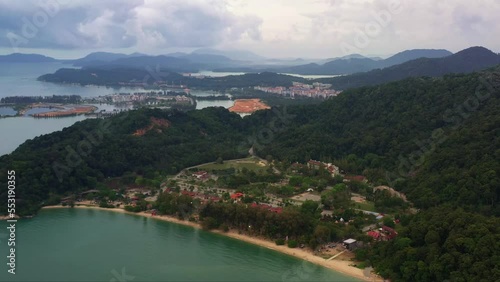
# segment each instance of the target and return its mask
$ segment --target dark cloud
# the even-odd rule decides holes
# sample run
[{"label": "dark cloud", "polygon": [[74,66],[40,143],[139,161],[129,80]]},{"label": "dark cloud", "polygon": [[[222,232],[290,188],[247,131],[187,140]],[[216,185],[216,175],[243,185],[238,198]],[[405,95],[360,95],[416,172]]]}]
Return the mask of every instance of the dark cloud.
[{"label": "dark cloud", "polygon": [[[13,4],[9,1],[0,1],[0,47],[39,48],[71,49],[86,48],[122,48],[146,46],[151,47],[195,47],[212,46],[220,42],[236,40],[245,35],[255,39],[260,38],[259,26],[261,21],[255,17],[239,17],[230,12],[223,1],[170,0],[166,1],[126,1],[112,0],[95,2],[83,1],[63,1],[67,4],[60,4],[55,0],[39,1],[30,1],[31,5],[27,4],[23,5]],[[40,6],[41,2],[51,4],[51,10]]]}]

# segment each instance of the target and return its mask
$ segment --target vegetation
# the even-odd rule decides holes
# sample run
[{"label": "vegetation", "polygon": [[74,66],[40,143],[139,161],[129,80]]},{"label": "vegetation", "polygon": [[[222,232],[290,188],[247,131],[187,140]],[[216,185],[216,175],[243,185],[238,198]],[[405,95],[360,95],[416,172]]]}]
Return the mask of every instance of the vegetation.
[{"label": "vegetation", "polygon": [[[0,169],[2,177],[0,194],[6,198],[7,170],[16,170],[16,196],[18,200],[16,212],[21,215],[29,215],[35,213],[48,198],[50,194],[66,196],[96,188],[107,179],[127,175],[135,175],[150,179],[159,171],[163,174],[173,174],[186,167],[215,160],[219,156],[225,159],[241,158],[246,152],[241,153],[236,146],[243,141],[243,131],[239,126],[241,119],[238,115],[222,109],[211,108],[200,111],[194,111],[187,113],[146,109],[124,113],[109,119],[102,120],[96,119],[83,121],[61,131],[39,137],[27,141],[11,154],[0,157]],[[142,136],[132,135],[139,129],[151,126],[151,118],[168,120],[171,125],[167,128],[157,127]],[[1,213],[6,213],[7,205],[1,205]]]},{"label": "vegetation", "polygon": [[75,95],[55,95],[51,96],[15,96],[5,97],[0,99],[0,103],[13,104],[22,104],[43,103],[57,103],[76,104],[80,103],[82,100],[81,96]]},{"label": "vegetation", "polygon": [[61,68],[54,73],[42,75],[37,79],[44,81],[58,83],[75,83],[83,85],[96,85],[119,86],[124,84],[128,84],[140,86],[153,86],[166,81],[173,82],[177,85],[187,85],[192,88],[207,89],[217,91],[221,91],[233,88],[246,88],[258,85],[263,86],[292,86],[292,81],[305,82],[305,79],[298,77],[267,72],[261,73],[251,73],[240,75],[199,79],[190,77],[186,77],[174,72],[164,69],[152,74],[145,68],[119,67],[106,68],[106,67],[101,68],[91,67],[93,68],[73,69]]},{"label": "vegetation", "polygon": [[413,60],[400,64],[384,68],[371,70],[372,71],[357,73],[350,75],[331,78],[319,79],[322,82],[331,83],[335,89],[339,90],[365,86],[377,85],[407,78],[424,76],[431,77],[437,77],[449,74],[458,73],[469,73],[480,70],[500,64],[500,55],[482,47],[473,47],[461,51],[455,54],[441,58],[422,58]]},{"label": "vegetation", "polygon": [[372,248],[358,252],[358,258],[372,261],[375,267],[384,277],[388,277],[393,281],[497,281],[499,277],[500,253],[500,221],[498,217],[487,217],[474,213],[465,212],[461,209],[454,209],[446,207],[428,209],[414,216],[410,223],[401,230],[397,239],[392,241],[379,243]]},{"label": "vegetation", "polygon": [[[378,272],[394,281],[500,281],[499,256],[500,141],[498,125],[500,121],[500,76],[497,69],[466,75],[449,75],[439,78],[415,78],[379,86],[349,90],[317,106],[278,107],[270,111],[260,111],[245,119],[220,108],[182,113],[174,111],[142,110],[126,113],[104,120],[105,130],[95,131],[103,127],[102,120],[86,120],[64,130],[27,141],[11,154],[0,157],[0,193],[3,198],[7,197],[6,170],[16,170],[18,209],[20,215],[34,214],[45,202],[52,202],[58,196],[66,196],[89,189],[105,190],[106,179],[121,176],[133,181],[140,177],[153,181],[156,172],[173,174],[183,168],[197,164],[245,157],[250,146],[258,156],[268,156],[280,170],[295,169],[301,174],[290,178],[291,184],[273,188],[270,184],[285,179],[283,175],[264,170],[261,174],[246,168],[219,176],[226,187],[251,189],[260,193],[266,189],[278,189],[277,194],[289,195],[311,186],[320,187],[323,205],[334,209],[332,217],[320,218],[317,204],[306,201],[302,206],[287,206],[280,213],[249,205],[220,202],[201,205],[188,196],[171,193],[160,194],[155,207],[160,213],[174,215],[187,219],[197,212],[203,227],[207,229],[226,227],[276,240],[287,238],[314,248],[324,243],[351,237],[367,243],[367,248],[356,253],[359,259],[373,265]],[[345,181],[331,177],[325,169],[292,168],[295,161],[303,163],[311,159],[333,162],[348,174],[365,174],[375,185],[387,185],[405,193],[420,211],[415,215],[398,215],[402,226],[396,226],[399,234],[394,241],[375,243],[360,231],[361,227],[375,222],[374,218],[354,210],[348,198],[349,191],[368,195],[371,188],[360,181]],[[378,191],[371,198],[377,208],[386,208],[390,212],[408,207],[406,202],[384,191]],[[169,120],[169,127],[154,127],[143,136],[133,136],[136,130],[151,127],[151,118]],[[350,224],[338,224],[340,217]],[[141,201],[135,209],[143,209]],[[1,213],[6,213],[6,206],[2,206]]]},{"label": "vegetation", "polygon": [[265,170],[266,166],[259,165],[259,158],[247,158],[239,160],[224,161],[220,156],[214,163],[212,163],[197,167],[198,169],[202,170],[215,171],[226,170],[232,168],[236,170],[241,170],[243,169],[256,171],[261,170]]},{"label": "vegetation", "polygon": [[500,215],[498,182],[500,167],[498,131],[496,125],[500,123],[498,90],[500,86],[499,74],[493,71],[466,75],[451,75],[440,78],[425,78],[411,79],[375,87],[350,90],[313,108],[307,106],[289,107],[286,113],[294,118],[289,120],[286,128],[269,145],[256,147],[258,155],[272,154],[275,158],[292,162],[313,159],[332,161],[347,173],[358,174],[369,171],[371,180],[376,184],[392,186],[407,194],[408,198],[420,208],[429,208],[440,204],[449,203],[488,215]]}]

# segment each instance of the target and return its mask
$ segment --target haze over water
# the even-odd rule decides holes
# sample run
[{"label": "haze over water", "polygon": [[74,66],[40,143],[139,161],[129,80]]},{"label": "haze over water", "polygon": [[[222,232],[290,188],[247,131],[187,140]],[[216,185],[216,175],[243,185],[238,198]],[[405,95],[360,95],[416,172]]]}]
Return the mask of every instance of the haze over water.
[{"label": "haze over water", "polygon": [[[106,211],[86,209],[53,209],[41,211],[35,218],[21,220],[17,223],[16,238],[17,256],[16,275],[9,275],[6,271],[7,257],[2,255],[0,261],[3,269],[0,273],[0,281],[125,281],[121,275],[125,274],[135,278],[127,281],[312,281],[358,281],[330,270],[268,249],[193,228],[143,217]],[[7,255],[6,232],[6,221],[1,221],[0,226],[0,252]]]},{"label": "haze over water", "polygon": [[114,88],[94,86],[85,86],[58,84],[37,81],[37,78],[43,74],[52,73],[61,68],[74,68],[69,64],[58,63],[2,63],[0,66],[0,98],[11,96],[40,96],[63,95],[79,95],[83,97],[89,97],[105,95],[120,92],[137,91],[136,89],[130,88]]},{"label": "haze over water", "polygon": [[[94,86],[86,86],[57,84],[45,82],[37,81],[37,78],[41,75],[54,72],[60,68],[72,68],[71,64],[55,63],[2,63],[0,67],[0,98],[11,96],[41,96],[64,95],[79,95],[82,97],[91,97],[102,96],[121,92],[130,93],[142,91],[141,89],[135,88],[114,88]],[[2,132],[2,136],[0,140],[0,156],[6,154],[10,153],[27,140],[45,134],[60,130],[73,124],[78,121],[85,119],[82,115],[77,117],[68,117],[56,119],[35,119],[30,117],[0,118],[0,132]],[[224,100],[222,101],[198,101],[197,105],[197,109],[214,106],[222,106],[228,108],[233,105],[233,101]],[[8,108],[0,108],[0,113],[5,114],[12,114],[12,109]],[[199,95],[204,96],[214,94],[212,93],[202,93],[194,91],[193,95]],[[100,108],[108,110],[114,109],[103,104]]]}]

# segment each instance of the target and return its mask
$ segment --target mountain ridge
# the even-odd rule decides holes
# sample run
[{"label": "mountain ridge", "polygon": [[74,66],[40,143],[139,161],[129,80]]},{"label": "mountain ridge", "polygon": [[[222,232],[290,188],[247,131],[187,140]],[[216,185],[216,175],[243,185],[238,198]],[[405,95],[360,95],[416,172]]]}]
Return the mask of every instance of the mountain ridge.
[{"label": "mountain ridge", "polygon": [[333,78],[320,79],[320,81],[332,84],[334,88],[339,90],[358,87],[375,85],[400,80],[411,77],[426,76],[435,77],[455,73],[469,73],[496,66],[500,64],[500,55],[495,53],[484,47],[477,46],[465,49],[447,57],[437,58],[420,58],[382,69],[377,69],[366,72],[357,73],[345,76],[341,76]]}]

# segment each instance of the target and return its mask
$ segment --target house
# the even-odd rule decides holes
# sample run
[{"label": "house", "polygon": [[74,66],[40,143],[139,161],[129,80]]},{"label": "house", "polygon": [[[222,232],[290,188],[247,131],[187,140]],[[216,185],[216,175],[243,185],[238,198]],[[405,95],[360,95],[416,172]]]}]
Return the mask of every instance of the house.
[{"label": "house", "polygon": [[343,244],[346,248],[347,249],[351,251],[354,251],[358,246],[357,240],[351,238],[346,240],[345,241],[344,239]]},{"label": "house", "polygon": [[260,208],[265,209],[269,211],[277,213],[281,213],[283,210],[283,208],[279,207],[274,207],[269,205],[263,204],[252,203],[251,206],[251,207],[256,208]]},{"label": "house", "polygon": [[323,166],[325,165],[321,162],[314,160],[309,160],[308,163],[308,167],[312,169],[318,169],[322,166]]},{"label": "house", "polygon": [[238,192],[230,195],[231,199],[236,200],[237,200],[243,197],[245,195],[242,193]]},{"label": "house", "polygon": [[384,225],[382,228],[382,229],[386,235],[387,239],[391,240],[395,238],[398,234],[393,228],[389,227]]},{"label": "house", "polygon": [[187,195],[191,197],[193,197],[197,196],[197,193],[195,192],[185,191],[185,190],[180,193],[183,195]]},{"label": "house", "polygon": [[222,200],[222,198],[214,196],[210,197],[210,200],[214,202],[218,202]]},{"label": "house", "polygon": [[333,211],[329,210],[324,210],[321,212],[321,216],[333,216]]},{"label": "house", "polygon": [[380,238],[382,237],[380,233],[376,231],[371,231],[367,232],[367,235],[371,237],[375,240],[377,241],[382,239]]},{"label": "house", "polygon": [[197,171],[199,172],[194,172],[192,175],[192,176],[197,178],[198,179],[206,179],[208,177],[208,173],[205,171]]},{"label": "house", "polygon": [[292,164],[291,163],[291,167],[292,171],[296,172],[297,171],[303,167],[303,165],[297,162],[296,162]]},{"label": "house", "polygon": [[283,208],[279,207],[270,207],[272,208],[268,209],[269,211],[277,213],[281,213],[283,210]]},{"label": "house", "polygon": [[326,163],[314,160],[310,160],[307,164],[310,169],[319,169],[322,167],[324,167],[332,176],[333,177],[340,174],[340,172],[339,167],[336,166],[331,163]]}]

